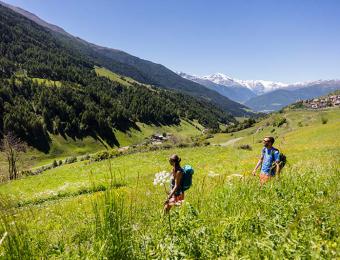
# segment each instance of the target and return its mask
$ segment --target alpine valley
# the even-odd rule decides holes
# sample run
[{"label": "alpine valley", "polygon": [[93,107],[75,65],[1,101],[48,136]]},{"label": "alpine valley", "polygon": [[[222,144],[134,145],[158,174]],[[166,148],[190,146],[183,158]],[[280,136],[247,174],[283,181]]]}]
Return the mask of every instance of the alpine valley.
[{"label": "alpine valley", "polygon": [[229,98],[245,105],[256,111],[266,112],[275,111],[299,100],[308,99],[324,95],[340,88],[340,80],[322,80],[305,82],[301,82],[289,84],[285,83],[262,80],[241,80],[230,77],[221,73],[217,73],[206,76],[196,76],[187,74],[183,72],[178,72],[179,75],[189,80],[196,82]]},{"label": "alpine valley", "polygon": [[[25,10],[0,2],[0,260],[53,259],[115,259],[119,260],[160,259],[340,259],[340,205],[339,201],[340,173],[340,92],[340,80],[320,81],[290,84],[261,80],[238,80],[219,73],[202,77],[175,72],[162,65],[129,54],[123,51],[94,44],[79,38]],[[142,53],[149,47],[155,58],[177,66],[186,66],[184,60],[191,63],[189,70],[206,70],[221,58],[219,48],[215,59],[204,41],[234,52],[225,44],[230,41],[249,61],[251,57],[235,39],[240,33],[250,39],[246,29],[256,23],[249,14],[256,15],[256,20],[267,19],[255,29],[266,29],[272,17],[279,18],[278,12],[268,12],[267,6],[277,1],[192,1],[68,1],[64,0],[34,1],[3,0],[12,3],[17,2],[48,19],[60,22],[70,31],[87,30],[83,37],[98,42],[110,37],[109,44]],[[317,2],[317,11],[332,1],[306,1],[300,4],[305,12],[295,12],[290,18],[291,2],[288,9],[287,20],[301,16],[304,23],[310,2]],[[261,163],[276,168],[276,176],[263,176]],[[238,35],[226,33],[230,23],[235,23]],[[182,50],[190,54],[193,45],[197,48],[190,58],[184,57]],[[212,63],[204,59],[203,51],[207,51]],[[255,8],[246,15],[244,5]],[[277,25],[274,21],[269,25],[277,32]],[[209,13],[218,19],[204,19]],[[156,45],[164,52],[153,52]],[[204,61],[202,65],[196,62],[197,56]],[[280,1],[280,8],[290,1]],[[220,17],[210,10],[221,11]],[[281,155],[275,161],[276,149]],[[167,42],[163,41],[162,34],[167,36]],[[265,137],[269,139],[275,148],[266,141]],[[183,35],[177,30],[183,27]]]}]

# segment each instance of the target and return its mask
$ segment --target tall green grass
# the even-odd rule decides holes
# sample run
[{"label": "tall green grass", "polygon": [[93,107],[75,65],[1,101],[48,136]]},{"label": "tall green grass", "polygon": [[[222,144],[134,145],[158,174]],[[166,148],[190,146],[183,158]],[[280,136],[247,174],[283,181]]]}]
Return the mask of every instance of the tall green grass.
[{"label": "tall green grass", "polygon": [[[63,257],[67,256],[97,259],[206,259],[227,258],[250,258],[254,259],[265,258],[293,258],[334,259],[339,257],[339,180],[340,172],[335,159],[322,166],[317,162],[297,171],[288,168],[279,179],[275,179],[261,187],[257,178],[249,176],[245,178],[222,176],[207,177],[196,180],[196,184],[188,193],[190,199],[181,207],[173,208],[170,214],[171,228],[167,218],[161,215],[161,198],[151,197],[137,183],[132,190],[120,192],[115,189],[108,189],[98,196],[91,199],[92,209],[84,229],[87,247],[82,249],[82,245],[67,244],[63,247],[71,247],[55,256],[47,245],[39,244],[36,235],[30,231],[21,212],[9,212],[1,214],[2,221],[1,234],[7,230],[8,234],[0,248],[4,258],[17,259],[23,256],[28,257]],[[49,239],[46,235],[39,233],[40,239]]]},{"label": "tall green grass", "polygon": [[0,258],[5,259],[33,259],[35,254],[34,247],[31,243],[31,238],[28,230],[23,220],[17,221],[18,216],[18,212],[12,209],[8,206],[6,201],[0,199],[0,238],[1,242],[0,247]]},{"label": "tall green grass", "polygon": [[95,256],[99,259],[134,259],[132,229],[131,219],[128,218],[126,203],[122,197],[113,191],[111,190],[104,194],[102,201],[97,201],[93,203],[93,207],[95,218],[94,232],[95,236],[95,247],[94,245]]},{"label": "tall green grass", "polygon": [[[279,179],[274,179],[261,188],[258,178],[250,175],[260,151],[260,143],[255,143],[251,152],[230,147],[205,147],[153,152],[129,155],[90,165],[79,163],[54,169],[42,175],[30,177],[0,186],[2,202],[0,217],[0,239],[6,231],[7,235],[0,246],[0,258],[9,259],[213,259],[338,259],[340,255],[340,203],[339,199],[340,175],[339,122],[333,114],[328,114],[329,122],[323,125],[319,119],[308,121],[309,126],[300,127],[296,130],[284,131],[299,121],[301,117],[291,120],[287,128],[276,130],[283,131],[277,141],[278,146],[288,155],[288,163]],[[193,164],[195,169],[194,184],[186,194],[183,206],[173,208],[168,216],[163,217],[162,210],[165,196],[163,187],[154,187],[152,183],[154,173],[168,168],[167,157],[171,152],[177,152],[182,156],[183,162]],[[57,191],[68,195],[56,200],[45,191]],[[253,137],[247,133],[239,143],[248,143]],[[19,207],[18,202],[27,202]],[[232,174],[241,173],[243,177]],[[88,191],[81,194],[82,189]]]}]

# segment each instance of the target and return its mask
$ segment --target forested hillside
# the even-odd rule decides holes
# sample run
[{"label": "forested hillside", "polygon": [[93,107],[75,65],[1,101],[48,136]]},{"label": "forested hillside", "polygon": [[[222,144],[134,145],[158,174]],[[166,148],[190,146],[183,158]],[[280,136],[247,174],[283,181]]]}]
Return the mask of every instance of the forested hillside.
[{"label": "forested hillside", "polygon": [[158,87],[175,90],[204,100],[212,103],[224,111],[230,113],[234,116],[254,116],[256,115],[245,106],[201,85],[181,77],[161,64],[157,64],[150,61],[139,58],[119,50],[96,45],[74,36],[68,33],[58,26],[50,24],[41,19],[35,15],[29,12],[17,7],[2,3],[16,12],[23,15],[31,20],[36,22],[53,34],[56,38],[75,52],[79,52],[88,57],[100,67],[105,67],[116,73],[132,78],[142,83],[154,85]]},{"label": "forested hillside", "polygon": [[234,121],[233,117],[204,100],[198,100],[177,92],[156,88],[135,83],[131,86],[127,87],[106,78],[97,76],[94,70],[95,61],[56,38],[50,31],[26,18],[0,5],[0,96],[0,129],[1,133],[12,131],[31,145],[46,152],[49,148],[49,133],[65,135],[75,138],[90,136],[103,139],[112,145],[118,144],[113,133],[113,128],[125,130],[135,126],[137,121],[152,124],[178,124],[181,118],[189,120],[196,119],[204,126],[217,129],[219,124]]}]

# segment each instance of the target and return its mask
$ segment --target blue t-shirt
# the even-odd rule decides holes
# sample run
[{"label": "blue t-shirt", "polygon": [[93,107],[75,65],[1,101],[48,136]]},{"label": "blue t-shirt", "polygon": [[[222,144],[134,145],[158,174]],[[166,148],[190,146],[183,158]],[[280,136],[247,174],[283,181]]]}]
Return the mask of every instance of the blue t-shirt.
[{"label": "blue t-shirt", "polygon": [[280,156],[279,150],[278,150],[273,147],[269,149],[265,147],[262,150],[262,156],[263,160],[262,164],[261,171],[262,172],[266,174],[275,175],[275,168],[274,171],[271,171],[272,165],[274,162],[278,162],[279,160],[279,154]]}]

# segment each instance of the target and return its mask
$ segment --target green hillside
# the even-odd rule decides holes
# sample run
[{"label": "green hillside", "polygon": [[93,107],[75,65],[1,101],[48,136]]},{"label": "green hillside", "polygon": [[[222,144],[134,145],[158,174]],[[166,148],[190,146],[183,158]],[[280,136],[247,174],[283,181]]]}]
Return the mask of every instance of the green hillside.
[{"label": "green hillside", "polygon": [[95,71],[98,76],[101,76],[106,77],[113,81],[117,82],[122,85],[127,86],[127,87],[132,85],[132,83],[138,83],[138,82],[130,78],[121,76],[121,75],[114,73],[111,71],[105,68],[95,66]]},{"label": "green hillside", "polygon": [[[250,128],[232,134],[218,134],[209,140],[215,144],[206,147],[186,148],[131,154],[91,164],[85,161],[59,167],[37,176],[32,176],[0,185],[0,191],[2,204],[0,234],[8,232],[0,250],[0,254],[14,258],[19,255],[33,258],[84,258],[93,259],[104,258],[115,259],[168,258],[205,259],[228,258],[288,258],[335,259],[340,257],[339,246],[339,205],[338,200],[340,159],[340,109],[328,109],[321,111],[298,111],[290,110],[272,115]],[[162,204],[165,198],[163,187],[152,185],[154,174],[163,170],[169,170],[168,158],[171,153],[179,153],[184,164],[190,163],[195,170],[193,187],[186,193],[185,204],[172,210],[169,219],[161,217]],[[258,179],[250,175],[260,153],[262,137],[269,134],[277,138],[275,145],[288,156],[288,163],[279,179],[275,180],[260,188]],[[239,149],[241,144],[249,144],[253,150]],[[322,118],[328,118],[324,124]]]},{"label": "green hillside", "polygon": [[[235,116],[241,116],[245,115],[252,116],[258,116],[253,112],[248,110],[246,106],[233,101],[201,85],[185,79],[181,77],[161,64],[157,64],[131,55],[122,51],[104,47],[93,44],[67,33],[62,29],[57,26],[49,24],[42,20],[38,17],[24,10],[6,4],[0,3],[0,9],[6,10],[7,13],[12,14],[14,9],[14,11],[18,17],[24,18],[35,26],[39,26],[42,30],[47,32],[56,41],[66,47],[74,53],[82,57],[86,59],[86,66],[90,63],[106,68],[120,75],[131,78],[141,83],[154,85],[162,88],[175,90],[213,104],[225,112],[230,113]],[[3,64],[7,66],[5,70],[6,74],[10,73],[15,67],[11,60],[3,59]],[[47,73],[51,74],[51,68],[43,68],[43,73]],[[74,71],[77,76],[77,70],[74,68],[68,72]],[[41,58],[40,62],[43,64],[47,61]],[[74,77],[70,72],[68,77]],[[28,68],[35,71],[35,68]],[[23,31],[19,29],[19,34]],[[35,40],[39,42],[41,38]],[[82,80],[78,76],[77,80]]]},{"label": "green hillside", "polygon": [[145,124],[159,126],[179,126],[181,120],[190,121],[196,120],[204,127],[218,129],[220,124],[235,122],[234,117],[205,100],[194,98],[188,95],[171,90],[162,89],[139,83],[127,77],[120,76],[102,67],[97,67],[98,63],[91,57],[56,36],[50,31],[0,4],[1,25],[0,30],[1,37],[0,44],[0,76],[0,132],[2,137],[3,133],[12,132],[33,147],[44,153],[48,154],[53,146],[53,136],[58,135],[78,140],[91,137],[98,140],[102,140],[111,146],[121,146],[114,132],[127,132],[133,129],[138,129],[138,122]]},{"label": "green hillside", "polygon": [[[90,137],[86,137],[82,139],[73,139],[69,137],[64,138],[62,135],[50,135],[51,141],[50,151],[47,154],[31,147],[21,158],[19,165],[19,170],[25,170],[51,164],[54,160],[58,161],[66,159],[73,156],[80,157],[86,155],[90,155],[106,149],[110,146],[103,141]],[[171,134],[183,142],[193,137],[201,135],[202,126],[196,122],[181,121],[180,125],[170,126],[162,126],[150,125],[138,122],[136,124],[139,129],[132,129],[124,132],[119,130],[115,130],[114,133],[121,147],[141,144],[152,135],[166,133]],[[0,158],[0,180],[4,178],[7,174],[7,168],[8,166],[5,158]]]}]

